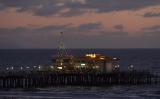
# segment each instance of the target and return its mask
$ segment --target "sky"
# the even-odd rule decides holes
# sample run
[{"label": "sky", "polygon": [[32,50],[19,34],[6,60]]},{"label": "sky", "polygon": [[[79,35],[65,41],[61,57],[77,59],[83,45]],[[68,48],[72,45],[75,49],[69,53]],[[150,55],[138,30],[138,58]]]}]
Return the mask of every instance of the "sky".
[{"label": "sky", "polygon": [[60,31],[64,33],[64,38],[65,44],[67,48],[160,48],[160,0],[0,0],[0,49],[20,49],[57,48],[59,44]]}]

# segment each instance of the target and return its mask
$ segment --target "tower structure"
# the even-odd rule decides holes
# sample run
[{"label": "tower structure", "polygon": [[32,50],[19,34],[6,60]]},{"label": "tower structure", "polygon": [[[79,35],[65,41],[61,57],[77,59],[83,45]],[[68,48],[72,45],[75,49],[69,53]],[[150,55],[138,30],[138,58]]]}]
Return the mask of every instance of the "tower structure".
[{"label": "tower structure", "polygon": [[58,51],[58,57],[61,58],[67,57],[68,55],[65,47],[63,35],[63,32],[60,32],[60,39]]},{"label": "tower structure", "polygon": [[53,61],[56,68],[56,69],[61,70],[67,70],[72,69],[73,63],[72,57],[73,58],[71,55],[68,55],[67,50],[65,46],[64,41],[63,32],[60,32],[60,38],[58,52],[56,57],[54,57]]}]

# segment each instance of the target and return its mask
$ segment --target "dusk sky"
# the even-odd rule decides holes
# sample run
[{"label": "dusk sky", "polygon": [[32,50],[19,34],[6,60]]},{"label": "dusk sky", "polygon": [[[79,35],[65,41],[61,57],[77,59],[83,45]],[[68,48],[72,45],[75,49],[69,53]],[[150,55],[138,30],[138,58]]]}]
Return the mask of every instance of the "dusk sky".
[{"label": "dusk sky", "polygon": [[0,0],[0,49],[10,49],[33,48],[58,48],[59,32],[64,32],[65,40],[67,48],[160,48],[160,0]]}]

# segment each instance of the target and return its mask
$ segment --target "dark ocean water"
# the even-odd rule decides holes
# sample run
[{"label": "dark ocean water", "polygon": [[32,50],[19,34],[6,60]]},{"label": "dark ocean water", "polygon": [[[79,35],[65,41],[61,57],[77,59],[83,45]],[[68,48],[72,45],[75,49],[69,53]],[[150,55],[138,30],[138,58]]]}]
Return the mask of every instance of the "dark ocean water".
[{"label": "dark ocean water", "polygon": [[[160,85],[146,85],[142,86],[121,86],[99,87],[64,87],[36,89],[30,90],[20,89],[0,90],[0,99],[118,99],[116,98],[125,99],[160,99]],[[71,49],[73,50],[68,50],[68,53],[73,55],[80,56],[81,56],[87,53],[96,53],[103,54],[107,56],[118,57],[121,59],[118,63],[120,65],[120,69],[123,70],[127,70],[128,66],[132,65],[138,70],[148,70],[152,72],[153,73],[160,74],[160,49]],[[50,64],[51,64],[51,60],[52,56],[56,55],[57,51],[56,49],[50,50],[46,49],[46,50],[35,49],[33,50],[0,50],[0,70],[1,70],[5,71],[7,67],[8,68],[14,67],[14,70],[18,70],[21,67],[25,68],[26,67],[30,67],[32,70],[33,66],[43,65]]]}]

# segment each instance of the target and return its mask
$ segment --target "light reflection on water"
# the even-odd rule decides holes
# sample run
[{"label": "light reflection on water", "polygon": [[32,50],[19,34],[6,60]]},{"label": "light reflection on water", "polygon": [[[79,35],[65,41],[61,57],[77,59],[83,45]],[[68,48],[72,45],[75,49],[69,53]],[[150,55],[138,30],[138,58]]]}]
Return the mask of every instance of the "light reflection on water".
[{"label": "light reflection on water", "polygon": [[19,89],[1,90],[0,93],[0,99],[118,99],[116,98],[125,99],[160,99],[160,85],[148,85],[144,86],[121,86],[103,87],[61,87],[49,88],[45,88],[39,89],[41,88],[35,89],[26,90],[24,89]]}]

